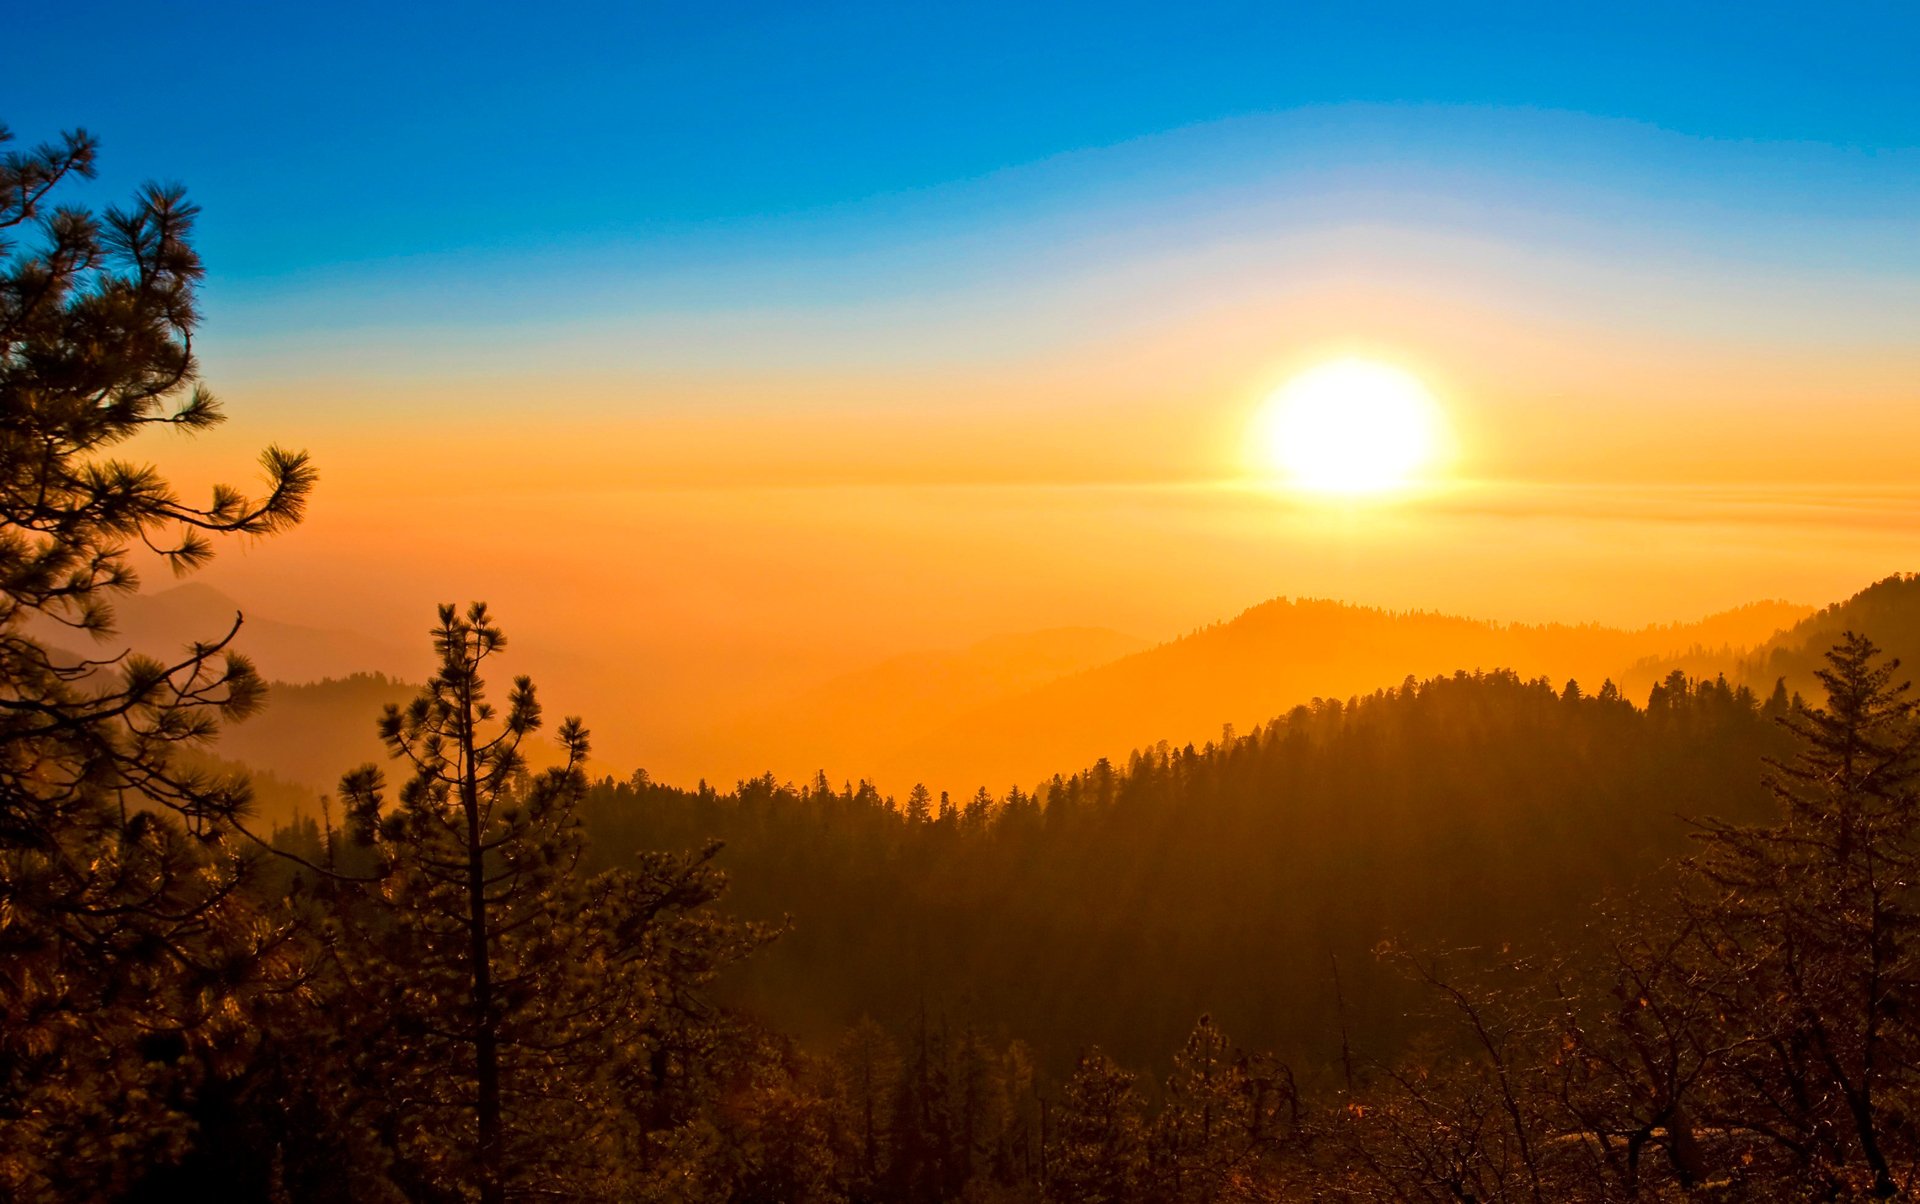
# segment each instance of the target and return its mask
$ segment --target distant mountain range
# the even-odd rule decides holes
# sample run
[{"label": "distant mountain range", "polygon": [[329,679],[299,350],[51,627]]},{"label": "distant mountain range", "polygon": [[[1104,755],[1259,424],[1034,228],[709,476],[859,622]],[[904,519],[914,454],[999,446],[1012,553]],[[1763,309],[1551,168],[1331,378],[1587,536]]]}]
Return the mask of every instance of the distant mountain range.
[{"label": "distant mountain range", "polygon": [[1458,670],[1511,669],[1523,675],[1578,680],[1590,692],[1610,678],[1628,697],[1642,698],[1677,657],[1730,670],[1743,654],[1810,614],[1812,608],[1774,601],[1756,603],[1693,623],[1652,626],[1632,631],[1597,626],[1503,624],[1424,612],[1392,612],[1331,601],[1275,599],[1190,635],[980,707],[903,747],[899,759],[882,771],[915,773],[944,787],[1030,783],[1056,771],[1166,741],[1176,745],[1217,738],[1228,723],[1245,729],[1318,697],[1338,698]]},{"label": "distant mountain range", "polygon": [[955,792],[1033,782],[1056,771],[1166,740],[1177,745],[1217,737],[1226,723],[1246,728],[1316,697],[1345,697],[1417,677],[1466,670],[1502,668],[1580,681],[1591,691],[1610,678],[1627,696],[1642,700],[1653,683],[1677,666],[1696,676],[1729,671],[1771,637],[1814,614],[1812,607],[1779,601],[1758,602],[1697,621],[1623,630],[1593,625],[1505,624],[1423,612],[1394,612],[1331,601],[1278,599],[1154,648],[1101,629],[1069,629],[1002,638],[956,652],[907,656],[829,682],[713,734],[711,746],[785,779],[825,770],[834,780],[867,777],[898,793],[917,781]]},{"label": "distant mountain range", "polygon": [[225,726],[217,743],[203,754],[211,760],[243,765],[255,772],[256,813],[263,828],[286,822],[297,810],[312,814],[320,794],[331,792],[344,771],[385,756],[375,735],[375,722],[385,704],[410,698],[417,688],[403,683],[402,677],[423,678],[430,665],[422,655],[350,630],[307,627],[247,611],[239,601],[212,587],[196,582],[114,600],[114,633],[100,642],[45,621],[34,632],[69,656],[104,660],[127,648],[159,659],[181,656],[192,644],[218,642],[239,626],[229,647],[248,656],[269,683],[268,706],[251,718]]},{"label": "distant mountain range", "polygon": [[[1778,678],[1813,697],[1820,654],[1844,628],[1864,630],[1910,666],[1920,666],[1920,578],[1902,574],[1822,610],[1778,601],[1758,602],[1694,622],[1624,630],[1593,625],[1505,624],[1423,612],[1395,612],[1330,601],[1276,599],[1157,647],[1107,628],[1063,628],[999,637],[961,649],[904,655],[817,685],[780,705],[715,725],[707,744],[727,758],[795,780],[824,769],[834,781],[867,778],[898,794],[917,781],[965,795],[978,786],[1031,785],[1058,771],[1165,741],[1177,746],[1217,738],[1225,724],[1245,729],[1318,697],[1344,698],[1419,677],[1501,667],[1595,690],[1608,678],[1635,702],[1672,670],[1707,678],[1719,674],[1763,692]],[[217,754],[271,771],[295,791],[327,792],[350,767],[383,757],[372,727],[383,705],[410,697],[426,667],[401,651],[353,633],[307,628],[250,615],[237,642],[276,680],[267,710],[223,735]],[[239,605],[213,589],[189,584],[120,607],[124,641],[155,651],[223,632]],[[592,727],[612,727],[619,715],[587,715]],[[631,767],[600,766],[620,776]]]}]

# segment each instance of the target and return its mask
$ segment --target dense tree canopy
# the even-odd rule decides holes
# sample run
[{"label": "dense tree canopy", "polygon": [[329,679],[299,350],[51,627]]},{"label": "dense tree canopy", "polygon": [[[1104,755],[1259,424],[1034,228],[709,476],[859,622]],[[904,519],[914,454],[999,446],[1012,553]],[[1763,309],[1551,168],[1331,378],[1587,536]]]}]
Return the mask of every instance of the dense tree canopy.
[{"label": "dense tree canopy", "polygon": [[1590,938],[1593,902],[1651,878],[1689,846],[1687,816],[1762,817],[1769,806],[1755,766],[1784,749],[1786,696],[1768,702],[1721,682],[1665,681],[1643,709],[1605,688],[1584,692],[1495,672],[1414,682],[1349,702],[1321,699],[1251,733],[1197,748],[1158,747],[942,815],[856,784],[745,782],[732,792],[683,791],[640,779],[596,784],[582,806],[596,848],[688,847],[719,838],[736,881],[732,905],[753,919],[793,918],[793,930],[734,977],[731,998],[802,1034],[825,1034],[867,1012],[903,1030],[926,999],[1031,1042],[1050,1072],[1064,1074],[1088,1040],[1132,1066],[1163,1058],[1200,1012],[1303,1065],[1329,1065],[1342,1023],[1333,960],[1347,981],[1343,1021],[1355,1040],[1375,1053],[1407,1038],[1410,987],[1372,956],[1383,939],[1481,944]]}]

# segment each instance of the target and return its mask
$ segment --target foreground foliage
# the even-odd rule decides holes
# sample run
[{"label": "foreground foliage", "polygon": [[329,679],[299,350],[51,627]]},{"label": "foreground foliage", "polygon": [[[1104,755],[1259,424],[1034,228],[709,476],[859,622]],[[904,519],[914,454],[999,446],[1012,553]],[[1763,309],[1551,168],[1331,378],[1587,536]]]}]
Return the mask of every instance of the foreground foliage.
[{"label": "foreground foliage", "polygon": [[227,648],[239,625],[162,659],[111,648],[114,599],[137,588],[132,555],[142,551],[186,573],[212,557],[214,535],[267,535],[298,521],[314,475],[304,455],[267,449],[264,493],[256,499],[219,485],[204,506],[184,502],[155,467],[116,456],[134,438],[155,430],[202,432],[222,420],[218,404],[198,383],[192,344],[201,265],[189,242],[196,211],[178,189],[147,185],[128,206],[99,213],[53,203],[60,187],[94,172],[96,142],[77,131],[54,143],[0,157],[0,1195],[104,1196],[125,1187],[137,1167],[179,1156],[191,1138],[190,1101],[251,1039],[251,1009],[290,983],[283,926],[244,891],[248,871],[231,826],[249,804],[245,780],[196,769],[181,753],[260,704],[262,684],[245,658]]}]

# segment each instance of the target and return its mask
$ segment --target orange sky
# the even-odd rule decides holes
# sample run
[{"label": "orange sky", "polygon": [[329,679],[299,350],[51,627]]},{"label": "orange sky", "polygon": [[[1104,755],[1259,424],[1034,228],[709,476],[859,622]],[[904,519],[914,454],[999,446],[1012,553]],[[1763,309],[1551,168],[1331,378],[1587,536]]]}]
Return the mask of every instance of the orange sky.
[{"label": "orange sky", "polygon": [[[424,263],[401,301],[350,275],[209,298],[206,375],[236,416],[216,437],[154,450],[164,463],[199,481],[273,438],[313,451],[323,479],[303,530],[223,557],[206,579],[276,617],[411,640],[440,599],[488,598],[560,709],[586,710],[611,769],[644,762],[673,777],[733,772],[692,750],[697,723],[894,653],[1058,625],[1106,626],[1157,642],[1275,595],[1313,595],[1506,619],[1642,623],[1690,618],[1763,597],[1825,603],[1912,562],[1920,515],[1920,375],[1914,221],[1877,202],[1822,209],[1805,198],[1826,171],[1910,186],[1911,158],[1802,147],[1735,146],[1566,116],[1545,116],[1543,134],[1608,147],[1577,172],[1499,157],[1415,175],[1373,169],[1214,181],[1150,168],[1205,160],[1206,128],[866,206],[812,219],[803,251],[762,230],[754,252],[651,278],[607,268],[469,316],[460,269]],[[1331,506],[1245,481],[1245,434],[1259,402],[1294,372],[1342,355],[1366,355],[1416,373],[1439,399],[1458,454],[1435,489],[1390,503]],[[1772,183],[1735,192],[1700,182],[1733,168]]]}]

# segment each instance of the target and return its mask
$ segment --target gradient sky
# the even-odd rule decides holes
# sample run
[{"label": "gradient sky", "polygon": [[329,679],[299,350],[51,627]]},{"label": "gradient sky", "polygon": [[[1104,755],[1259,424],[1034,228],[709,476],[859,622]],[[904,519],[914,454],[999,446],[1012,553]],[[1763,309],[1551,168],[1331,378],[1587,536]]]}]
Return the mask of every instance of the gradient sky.
[{"label": "gradient sky", "polygon": [[[204,209],[206,375],[235,415],[228,431],[163,457],[188,475],[223,471],[269,438],[313,449],[324,485],[308,528],[220,563],[214,582],[293,620],[411,632],[436,598],[489,596],[589,703],[620,696],[596,639],[628,649],[618,668],[703,706],[724,691],[764,698],[865,657],[1057,623],[1105,624],[1158,640],[1276,594],[1319,594],[1503,618],[1665,621],[1772,595],[1823,603],[1910,563],[1920,463],[1920,11],[1909,5],[766,5],[123,5],[20,5],[0,38],[0,117],[29,141],[79,123],[103,137],[102,203],[149,176],[185,180]],[[1459,449],[1453,489],[1394,509],[1335,512],[1239,485],[1249,414],[1292,371],[1358,352],[1416,371],[1445,405]],[[660,747],[636,740],[619,753],[664,764]]]}]

